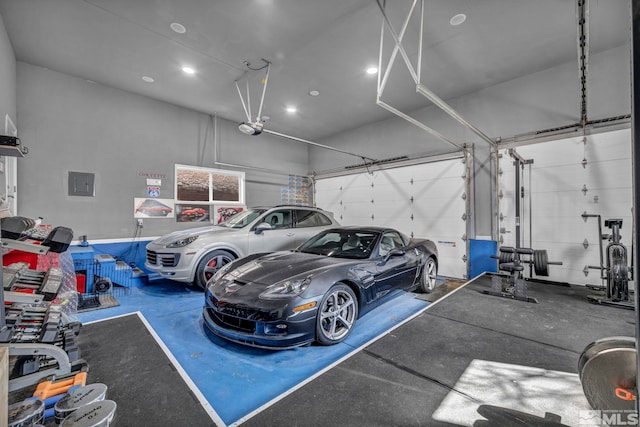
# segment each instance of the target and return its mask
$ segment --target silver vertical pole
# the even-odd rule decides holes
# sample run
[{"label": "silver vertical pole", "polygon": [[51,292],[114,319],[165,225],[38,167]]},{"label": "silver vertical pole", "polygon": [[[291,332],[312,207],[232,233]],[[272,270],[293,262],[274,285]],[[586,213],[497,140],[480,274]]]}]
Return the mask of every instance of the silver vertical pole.
[{"label": "silver vertical pole", "polygon": [[[640,125],[640,84],[634,84],[640,81],[640,0],[631,0],[631,6],[632,33],[631,40],[631,94],[632,136],[632,161],[633,213],[634,229],[640,222],[640,210],[638,205],[640,198],[640,133],[637,126]],[[635,298],[636,349],[640,340],[640,295],[637,290],[638,288],[638,275],[634,270],[635,285],[636,289]],[[638,350],[636,353],[636,378],[640,378],[640,359]],[[639,265],[638,254],[639,250],[634,250],[634,269]],[[633,237],[633,246],[637,249],[640,240],[636,232]],[[636,411],[639,410],[639,400],[636,398]]]}]

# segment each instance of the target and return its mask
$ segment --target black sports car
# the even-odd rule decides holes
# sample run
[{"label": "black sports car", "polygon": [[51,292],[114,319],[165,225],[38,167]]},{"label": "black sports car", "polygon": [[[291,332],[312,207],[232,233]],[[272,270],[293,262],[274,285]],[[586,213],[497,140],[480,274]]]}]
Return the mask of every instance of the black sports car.
[{"label": "black sports car", "polygon": [[437,270],[437,247],[431,240],[412,239],[393,229],[374,227],[342,227],[327,230],[315,236],[293,251],[256,254],[240,259],[221,268],[208,283],[205,293],[204,322],[213,333],[228,340],[256,347],[285,349],[317,341],[324,346],[341,342],[350,334],[359,316],[378,305],[382,297],[397,289],[410,291],[416,289],[426,292],[432,291],[435,285]]}]

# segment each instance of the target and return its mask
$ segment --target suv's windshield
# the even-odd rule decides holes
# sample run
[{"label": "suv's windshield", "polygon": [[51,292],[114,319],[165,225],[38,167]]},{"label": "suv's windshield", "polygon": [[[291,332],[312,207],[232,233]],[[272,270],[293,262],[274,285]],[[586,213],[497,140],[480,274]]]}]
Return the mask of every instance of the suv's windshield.
[{"label": "suv's windshield", "polygon": [[234,215],[221,223],[216,225],[219,226],[229,228],[242,228],[253,222],[256,218],[266,211],[265,209],[250,209]]}]

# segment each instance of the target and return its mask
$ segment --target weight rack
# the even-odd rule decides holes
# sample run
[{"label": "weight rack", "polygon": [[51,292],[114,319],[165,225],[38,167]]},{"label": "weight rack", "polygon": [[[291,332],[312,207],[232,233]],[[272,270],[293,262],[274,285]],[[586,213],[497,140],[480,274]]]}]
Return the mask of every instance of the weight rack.
[{"label": "weight rack", "polygon": [[[27,263],[20,262],[4,267],[0,279],[3,285],[3,291],[0,295],[0,346],[8,348],[14,365],[9,381],[9,391],[15,391],[35,384],[47,377],[60,377],[87,370],[87,364],[80,356],[80,351],[76,340],[81,324],[77,322],[67,322],[61,305],[52,303],[58,295],[63,283],[63,271],[55,266],[44,272],[29,269]],[[33,227],[33,221],[19,217],[2,218],[2,247],[43,255],[49,252],[61,253],[66,251],[73,235],[70,229],[63,227],[55,227],[40,243],[29,243],[24,232]],[[10,301],[11,305],[5,306],[5,301]],[[5,225],[10,229],[5,231]]]}]

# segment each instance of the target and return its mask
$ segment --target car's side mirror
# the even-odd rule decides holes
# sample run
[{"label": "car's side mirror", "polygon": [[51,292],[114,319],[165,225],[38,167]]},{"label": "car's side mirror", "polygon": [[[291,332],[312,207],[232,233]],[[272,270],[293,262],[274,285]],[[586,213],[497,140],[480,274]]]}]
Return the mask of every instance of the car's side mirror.
[{"label": "car's side mirror", "polygon": [[398,256],[404,256],[406,252],[402,249],[394,249],[390,251],[384,256],[384,257],[378,264],[378,265],[382,265],[386,264],[391,257]]},{"label": "car's side mirror", "polygon": [[261,222],[263,223],[258,224],[255,229],[255,234],[261,234],[266,230],[270,230],[273,228],[272,227],[269,223],[265,222]]}]

